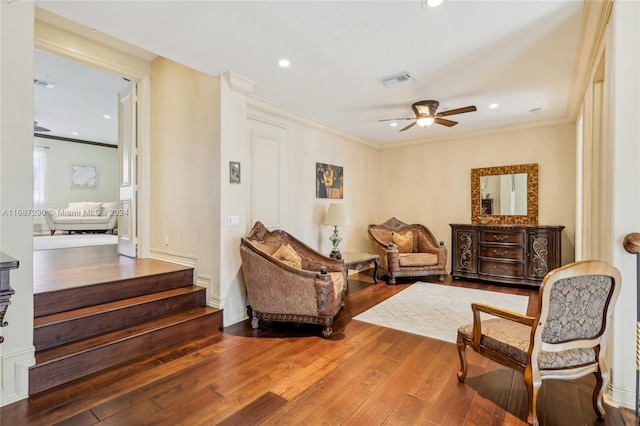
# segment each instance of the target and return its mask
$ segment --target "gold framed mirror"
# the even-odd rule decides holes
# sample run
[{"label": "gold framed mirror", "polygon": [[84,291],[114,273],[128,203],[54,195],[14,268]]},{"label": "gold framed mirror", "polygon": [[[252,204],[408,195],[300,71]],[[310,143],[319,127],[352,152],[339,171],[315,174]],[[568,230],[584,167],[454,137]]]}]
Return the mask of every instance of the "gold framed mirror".
[{"label": "gold framed mirror", "polygon": [[528,224],[538,225],[538,164],[524,164],[516,165],[471,169],[471,215],[472,223]]}]

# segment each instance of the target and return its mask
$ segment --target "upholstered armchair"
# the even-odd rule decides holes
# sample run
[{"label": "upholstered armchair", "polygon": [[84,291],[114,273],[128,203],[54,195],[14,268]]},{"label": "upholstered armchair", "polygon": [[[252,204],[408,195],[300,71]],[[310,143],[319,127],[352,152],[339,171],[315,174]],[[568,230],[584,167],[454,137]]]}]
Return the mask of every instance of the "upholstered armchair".
[{"label": "upholstered armchair", "polygon": [[443,241],[439,243],[425,225],[415,224],[408,225],[394,217],[379,225],[371,224],[368,228],[368,234],[371,248],[374,253],[379,255],[379,267],[388,277],[388,284],[396,284],[396,277],[415,277],[435,275],[439,275],[439,280],[444,281],[447,251]]},{"label": "upholstered armchair", "polygon": [[259,326],[259,320],[312,323],[323,325],[322,336],[328,338],[333,334],[332,325],[335,316],[344,305],[344,298],[347,282],[347,271],[343,261],[326,257],[282,230],[269,231],[261,222],[257,222],[247,237],[241,239],[240,251],[245,282],[252,313],[252,327],[256,330]]},{"label": "upholstered armchair", "polygon": [[[472,304],[474,323],[458,328],[457,345],[461,366],[457,380],[464,382],[468,369],[465,350],[467,345],[482,355],[503,365],[522,372],[528,396],[528,425],[537,425],[536,400],[538,391],[544,379],[575,379],[594,372],[596,383],[592,396],[593,407],[599,418],[603,416],[602,394],[608,383],[609,373],[604,361],[612,323],[613,309],[621,287],[621,277],[617,269],[602,261],[581,261],[553,270],[546,275],[539,290],[539,303],[534,316],[527,316],[482,304]],[[497,318],[480,320],[481,311]]]}]

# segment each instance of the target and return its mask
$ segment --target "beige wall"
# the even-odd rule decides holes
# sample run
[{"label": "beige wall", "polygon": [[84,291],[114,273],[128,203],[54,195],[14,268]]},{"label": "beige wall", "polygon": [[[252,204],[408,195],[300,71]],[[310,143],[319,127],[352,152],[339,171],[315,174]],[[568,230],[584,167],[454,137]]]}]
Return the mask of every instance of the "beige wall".
[{"label": "beige wall", "polygon": [[220,160],[220,85],[218,79],[163,58],[153,60],[151,67],[151,96],[152,102],[151,123],[151,171],[150,240],[151,256],[195,266],[198,283],[211,290],[212,280],[218,273],[220,226],[219,214],[220,206],[220,182],[219,178]]},{"label": "beige wall", "polygon": [[[289,228],[291,232],[306,243],[327,255],[331,252],[332,245],[328,238],[333,232],[333,227],[322,225],[328,207],[332,202],[343,203],[347,206],[351,224],[349,227],[340,227],[339,232],[343,239],[339,246],[340,251],[363,252],[369,251],[367,232],[367,225],[374,222],[379,208],[377,184],[382,177],[378,171],[378,154],[376,149],[351,137],[337,133],[319,126],[313,127],[292,122],[291,128],[290,161],[290,188],[289,197],[290,211]],[[344,199],[316,199],[316,162],[331,164],[343,167],[344,175]]]},{"label": "beige wall", "polygon": [[[471,223],[471,202],[470,171],[474,168],[533,163],[539,163],[539,225],[564,225],[562,244],[562,259],[564,264],[573,260],[575,228],[575,131],[572,124],[567,123],[495,132],[458,138],[385,148],[379,155],[379,205],[376,220],[380,222],[394,216],[406,222],[426,224],[437,239],[445,241],[447,247],[451,248],[451,234],[450,223]],[[450,269],[450,253],[446,269]]]},{"label": "beige wall", "polygon": [[[33,27],[34,13],[32,2],[17,2],[9,4],[0,1],[0,210],[29,209],[33,207]],[[20,262],[20,268],[10,272],[10,283],[15,292],[12,297],[4,320],[8,322],[8,326],[0,328],[0,333],[5,339],[0,348],[0,406],[28,397],[28,367],[34,363],[33,332],[33,258],[32,217],[7,213],[0,216],[0,249]]]}]

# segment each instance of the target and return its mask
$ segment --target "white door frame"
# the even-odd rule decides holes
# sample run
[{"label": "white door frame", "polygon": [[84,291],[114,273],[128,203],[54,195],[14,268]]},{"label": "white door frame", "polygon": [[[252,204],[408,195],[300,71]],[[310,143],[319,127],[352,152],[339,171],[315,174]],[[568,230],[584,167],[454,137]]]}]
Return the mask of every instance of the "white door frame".
[{"label": "white door frame", "polygon": [[34,48],[40,50],[98,68],[129,79],[138,83],[138,102],[137,106],[138,120],[138,154],[137,158],[138,182],[137,226],[138,258],[149,258],[150,199],[150,73],[131,69],[115,62],[111,59],[95,57],[43,40],[35,38]]}]

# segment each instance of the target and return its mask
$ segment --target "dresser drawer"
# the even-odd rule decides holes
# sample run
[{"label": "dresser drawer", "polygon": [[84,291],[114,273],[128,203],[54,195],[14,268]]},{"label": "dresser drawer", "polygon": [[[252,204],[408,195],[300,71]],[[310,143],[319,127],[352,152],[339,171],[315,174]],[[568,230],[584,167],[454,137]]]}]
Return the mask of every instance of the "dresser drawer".
[{"label": "dresser drawer", "polygon": [[483,230],[479,232],[480,236],[480,243],[494,243],[513,244],[524,245],[525,240],[523,232],[504,231],[496,230]]},{"label": "dresser drawer", "polygon": [[503,246],[497,245],[481,244],[479,250],[479,256],[482,258],[504,259],[511,260],[524,260],[524,247],[520,246]]},{"label": "dresser drawer", "polygon": [[479,265],[479,273],[488,275],[517,278],[524,277],[524,262],[503,262],[487,260],[480,260]]}]

